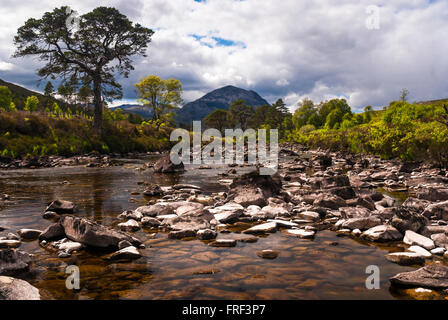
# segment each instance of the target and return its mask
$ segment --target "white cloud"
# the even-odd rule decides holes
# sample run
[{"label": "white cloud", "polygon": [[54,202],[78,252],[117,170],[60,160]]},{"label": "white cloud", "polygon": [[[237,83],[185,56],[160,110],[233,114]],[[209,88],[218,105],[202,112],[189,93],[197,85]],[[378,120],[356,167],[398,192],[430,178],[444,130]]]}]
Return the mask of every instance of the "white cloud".
[{"label": "white cloud", "polygon": [[[447,81],[448,61],[445,56],[448,51],[446,13],[448,9],[448,1],[410,0],[343,0],[339,1],[323,0],[310,1],[300,0],[247,0],[243,1],[215,0],[199,3],[192,0],[107,1],[81,0],[70,5],[79,12],[84,13],[99,5],[115,6],[132,19],[156,31],[146,59],[137,58],[135,70],[129,79],[121,81],[125,90],[125,99],[133,99],[136,95],[133,83],[143,76],[150,74],[178,78],[183,82],[186,102],[220,86],[231,84],[255,90],[272,102],[281,97],[292,107],[305,96],[317,101],[344,96],[355,109],[360,110],[366,105],[381,106],[396,98],[403,87],[409,89],[412,101],[447,97]],[[29,17],[40,17],[44,12],[67,2],[43,0],[38,2],[27,0],[19,3],[11,0],[4,0],[0,9],[0,61],[15,65],[14,69],[2,70],[0,77],[31,85],[37,78],[35,71],[39,64],[31,59],[9,59],[13,49],[12,39],[18,27]],[[365,25],[367,7],[373,4],[380,6],[380,30],[368,30]],[[216,39],[232,40],[236,45],[220,45]],[[192,35],[204,37],[198,41]]]}]

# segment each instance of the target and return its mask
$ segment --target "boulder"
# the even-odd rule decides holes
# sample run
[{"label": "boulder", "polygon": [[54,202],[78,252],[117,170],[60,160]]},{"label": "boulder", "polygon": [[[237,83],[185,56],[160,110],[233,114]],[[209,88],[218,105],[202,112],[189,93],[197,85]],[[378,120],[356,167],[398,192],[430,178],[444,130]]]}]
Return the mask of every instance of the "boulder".
[{"label": "boulder", "polygon": [[38,289],[31,285],[26,281],[5,276],[0,276],[0,300],[40,300],[40,294]]},{"label": "boulder", "polygon": [[367,217],[371,215],[371,213],[367,208],[363,207],[342,207],[338,209],[344,219],[358,218],[363,217]]},{"label": "boulder", "polygon": [[23,251],[18,250],[14,249],[2,249],[0,252],[0,275],[12,276],[21,273],[28,271],[31,262],[31,258],[29,254]]},{"label": "boulder", "polygon": [[427,250],[419,246],[412,246],[408,248],[409,253],[410,252],[413,252],[419,254],[423,257],[425,258],[429,258],[432,257],[432,253]]},{"label": "boulder", "polygon": [[351,218],[342,223],[341,227],[343,228],[347,228],[352,230],[357,229],[364,230],[372,228],[376,226],[381,225],[382,221],[378,218],[374,216],[371,216],[367,217]]},{"label": "boulder", "polygon": [[415,232],[419,232],[429,223],[428,219],[421,215],[414,209],[407,207],[401,206],[397,208],[396,213],[391,222],[392,225],[404,234],[407,230],[411,230]]},{"label": "boulder", "polygon": [[169,155],[167,155],[158,160],[154,165],[154,172],[159,173],[171,173],[180,172],[184,171],[184,165],[182,162],[179,164],[174,164],[171,160]]},{"label": "boulder", "polygon": [[217,237],[217,233],[214,231],[209,229],[205,229],[203,230],[199,230],[197,233],[197,238],[201,240],[211,240],[216,238]]},{"label": "boulder", "polygon": [[49,204],[45,210],[46,211],[57,212],[55,213],[62,214],[70,214],[74,213],[75,209],[75,205],[73,202],[64,200],[55,200]]},{"label": "boulder", "polygon": [[150,186],[146,186],[146,188],[143,193],[146,196],[161,196],[165,193],[159,185],[148,185]]},{"label": "boulder", "polygon": [[131,219],[127,221],[128,222],[118,224],[118,227],[123,231],[134,232],[140,230],[140,226],[138,222],[135,220]]},{"label": "boulder", "polygon": [[40,234],[39,239],[41,241],[45,240],[46,241],[53,241],[62,239],[66,237],[64,229],[60,223],[55,223],[49,226]]},{"label": "boulder", "polygon": [[281,179],[277,173],[273,175],[260,175],[258,170],[256,170],[236,178],[230,185],[228,195],[225,201],[237,203],[245,207],[252,205],[257,205],[261,207],[268,205],[267,199],[280,194],[282,186]]},{"label": "boulder", "polygon": [[441,247],[447,249],[448,249],[448,235],[445,233],[437,233],[439,234],[434,234],[430,236],[432,241],[434,241],[434,243],[437,247]]},{"label": "boulder", "polygon": [[369,229],[362,234],[362,237],[367,239],[368,240],[376,242],[400,241],[403,239],[403,235],[395,228],[393,226],[387,225],[380,225]]},{"label": "boulder", "polygon": [[277,229],[277,224],[274,222],[267,222],[269,223],[265,223],[254,226],[248,229],[243,231],[243,233],[250,234],[258,234],[271,233],[275,233]]},{"label": "boulder", "polygon": [[427,225],[421,230],[421,234],[426,237],[431,238],[432,235],[434,234],[443,233],[447,233],[448,235],[448,224],[447,226],[443,225]]},{"label": "boulder", "polygon": [[429,219],[430,218],[435,217],[435,219],[439,219],[443,220],[448,221],[448,201],[445,201],[441,202],[428,205],[424,211],[423,211],[422,215]]},{"label": "boulder", "polygon": [[403,242],[410,245],[417,245],[429,250],[433,249],[435,246],[434,241],[428,238],[414,232],[410,230],[407,230],[404,237]]},{"label": "boulder", "polygon": [[257,256],[258,256],[264,259],[274,259],[278,257],[279,253],[277,251],[271,250],[267,249],[269,250],[261,250],[257,252]]},{"label": "boulder", "polygon": [[314,237],[315,235],[315,231],[311,230],[299,229],[288,229],[287,232],[287,234],[289,234],[299,238],[308,239],[310,239]]},{"label": "boulder", "polygon": [[434,188],[430,187],[430,188],[419,189],[417,192],[417,198],[426,200],[434,202],[439,201],[444,201],[448,200],[448,188]]},{"label": "boulder", "polygon": [[411,208],[415,210],[420,213],[422,213],[429,204],[430,206],[431,202],[429,201],[412,197],[409,197],[403,202],[402,206],[404,207]]},{"label": "boulder", "polygon": [[38,239],[42,232],[41,230],[29,229],[20,229],[18,232],[19,236],[23,239],[29,240],[33,240]]},{"label": "boulder", "polygon": [[212,226],[210,224],[214,217],[208,210],[204,209],[205,210],[201,210],[185,213],[181,216],[175,216],[168,218],[164,219],[162,225],[167,226],[173,230],[177,231],[181,230],[188,229],[196,231],[203,229],[208,229]]},{"label": "boulder", "polygon": [[391,278],[390,277],[390,282],[394,285],[412,287],[418,287],[440,289],[448,289],[448,267],[440,264],[432,264],[419,269],[414,271],[400,273]]},{"label": "boulder", "polygon": [[392,253],[388,254],[385,256],[387,260],[401,265],[413,265],[420,264],[420,265],[424,264],[425,259],[421,254],[412,252],[395,252],[397,253]]},{"label": "boulder", "polygon": [[168,238],[171,239],[179,239],[195,237],[196,236],[196,232],[195,230],[187,229],[182,229],[184,230],[172,231],[168,234]]},{"label": "boulder", "polygon": [[301,212],[298,212],[296,213],[297,217],[304,220],[311,221],[315,222],[320,220],[320,218],[321,218],[319,213],[311,211],[305,211]]},{"label": "boulder", "polygon": [[128,246],[115,252],[108,256],[108,259],[113,260],[132,260],[140,258],[142,256],[139,252],[136,247],[132,246]]},{"label": "boulder", "polygon": [[125,233],[107,228],[107,227],[100,225],[85,218],[80,218],[70,215],[62,216],[61,224],[67,237],[72,241],[79,242],[87,246],[102,248],[117,248],[120,241],[126,240],[138,247],[141,243],[139,240]]},{"label": "boulder", "polygon": [[0,249],[9,248],[17,248],[21,246],[22,242],[18,240],[3,239],[5,240],[0,240]]},{"label": "boulder", "polygon": [[319,195],[318,195],[316,199],[314,200],[313,205],[313,206],[320,207],[331,208],[329,209],[337,210],[342,207],[346,207],[346,203],[345,200],[340,197],[334,195],[323,193]]},{"label": "boulder", "polygon": [[146,217],[142,218],[141,222],[144,227],[155,228],[159,227],[161,224],[161,222],[155,218],[149,217]]}]

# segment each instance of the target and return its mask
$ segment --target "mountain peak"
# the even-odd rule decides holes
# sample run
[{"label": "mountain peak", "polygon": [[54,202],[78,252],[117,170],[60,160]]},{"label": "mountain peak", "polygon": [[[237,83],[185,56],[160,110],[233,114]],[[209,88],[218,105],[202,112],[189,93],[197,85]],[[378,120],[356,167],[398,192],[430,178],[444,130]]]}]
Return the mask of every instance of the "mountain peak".
[{"label": "mountain peak", "polygon": [[188,103],[178,111],[176,119],[180,123],[188,124],[192,121],[201,120],[214,110],[219,109],[225,109],[227,110],[232,103],[237,100],[244,100],[246,104],[254,107],[258,107],[269,103],[253,90],[249,91],[232,85],[228,85],[221,88],[216,89],[208,93],[202,97],[192,102]]}]

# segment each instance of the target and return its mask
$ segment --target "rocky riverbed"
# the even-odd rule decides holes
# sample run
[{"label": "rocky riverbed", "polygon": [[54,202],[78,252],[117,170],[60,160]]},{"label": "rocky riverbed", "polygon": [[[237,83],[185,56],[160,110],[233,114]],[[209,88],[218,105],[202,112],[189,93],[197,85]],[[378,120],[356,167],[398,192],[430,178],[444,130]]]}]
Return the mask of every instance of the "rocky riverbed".
[{"label": "rocky riverbed", "polygon": [[[259,176],[256,168],[248,166],[175,166],[159,155],[141,155],[139,159],[114,161],[98,157],[93,160],[34,170],[29,169],[0,171],[0,277],[0,298],[89,299],[95,298],[114,299],[140,298],[153,299],[198,299],[202,298],[223,299],[356,299],[360,298],[383,299],[445,299],[448,295],[448,177],[445,171],[424,164],[382,160],[369,156],[358,156],[305,150],[297,144],[284,144],[281,150],[279,172],[272,176]],[[80,268],[80,290],[70,290],[65,287],[66,269],[71,264]],[[366,289],[367,269],[371,264],[380,268],[380,290]]]}]

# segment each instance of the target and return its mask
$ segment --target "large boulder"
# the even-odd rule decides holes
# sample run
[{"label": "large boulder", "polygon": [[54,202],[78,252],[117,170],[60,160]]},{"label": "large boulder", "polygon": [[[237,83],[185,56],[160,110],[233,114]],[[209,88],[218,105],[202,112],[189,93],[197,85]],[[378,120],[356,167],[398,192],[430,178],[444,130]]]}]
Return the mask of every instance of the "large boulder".
[{"label": "large boulder", "polygon": [[369,229],[362,234],[361,236],[366,239],[371,241],[378,242],[401,241],[403,238],[403,236],[397,229],[392,226],[388,225],[380,225]]},{"label": "large boulder", "polygon": [[214,217],[218,222],[223,223],[231,223],[236,221],[242,214],[245,208],[241,205],[236,203],[228,203],[226,204],[209,210],[213,215],[214,213]]},{"label": "large boulder", "polygon": [[181,161],[181,163],[177,165],[172,162],[169,155],[167,155],[158,160],[154,165],[154,172],[159,173],[171,173],[180,172],[184,171],[184,165]]},{"label": "large boulder", "polygon": [[0,275],[13,276],[28,271],[31,262],[31,258],[29,254],[23,251],[12,249],[2,249],[0,252]]},{"label": "large boulder", "polygon": [[63,226],[59,223],[55,223],[49,226],[40,234],[39,239],[41,241],[45,240],[46,241],[54,241],[62,239],[66,237],[65,232]]},{"label": "large boulder", "polygon": [[435,248],[435,245],[433,240],[414,232],[410,230],[407,230],[405,234],[403,241],[405,243],[411,245],[417,245],[422,247],[428,250]]},{"label": "large boulder", "polygon": [[391,278],[390,277],[390,282],[395,285],[401,286],[412,287],[418,287],[438,289],[444,289],[448,288],[448,267],[440,264],[432,264],[419,269],[414,271],[400,273]]},{"label": "large boulder", "polygon": [[256,170],[236,178],[229,187],[228,195],[225,201],[228,202],[233,202],[242,205],[243,207],[247,207],[251,205],[257,205],[261,207],[268,205],[267,199],[280,194],[282,186],[280,175],[276,174],[271,176],[267,175],[260,175],[258,170]]},{"label": "large boulder", "polygon": [[338,209],[344,219],[359,218],[364,217],[368,217],[372,214],[371,213],[367,208],[363,207],[342,207]]},{"label": "large boulder", "polygon": [[58,213],[59,214],[71,214],[74,212],[76,207],[74,203],[70,201],[62,200],[55,200],[49,204],[45,210],[45,211],[49,211]]},{"label": "large boulder", "polygon": [[314,200],[313,205],[315,207],[320,207],[329,208],[335,210],[346,206],[346,202],[345,200],[338,196],[324,193],[322,193]]},{"label": "large boulder", "polygon": [[141,242],[137,239],[123,232],[113,230],[84,218],[80,218],[70,215],[62,216],[61,224],[67,237],[71,240],[81,243],[88,246],[106,249],[107,248],[118,248],[119,242],[126,240],[136,246],[140,246]]},{"label": "large boulder", "polygon": [[197,231],[203,229],[209,229],[211,226],[210,222],[214,219],[214,215],[207,210],[203,210],[191,211],[180,216],[176,216],[169,218],[163,220],[163,225],[167,226],[174,231],[189,230]]},{"label": "large boulder", "polygon": [[404,207],[413,209],[420,213],[424,211],[427,206],[431,204],[431,202],[423,199],[420,199],[412,197],[408,197],[403,203],[402,206]]},{"label": "large boulder", "polygon": [[437,233],[439,234],[435,234],[431,235],[431,240],[435,242],[433,243],[438,247],[444,248],[448,250],[448,235],[445,233]]},{"label": "large boulder", "polygon": [[27,282],[23,280],[12,278],[13,277],[0,276],[0,300],[40,300],[39,290]]},{"label": "large boulder", "polygon": [[418,233],[429,223],[428,219],[420,214],[419,214],[417,210],[402,206],[397,208],[396,213],[391,222],[394,227],[404,234],[407,230],[411,230]]}]

